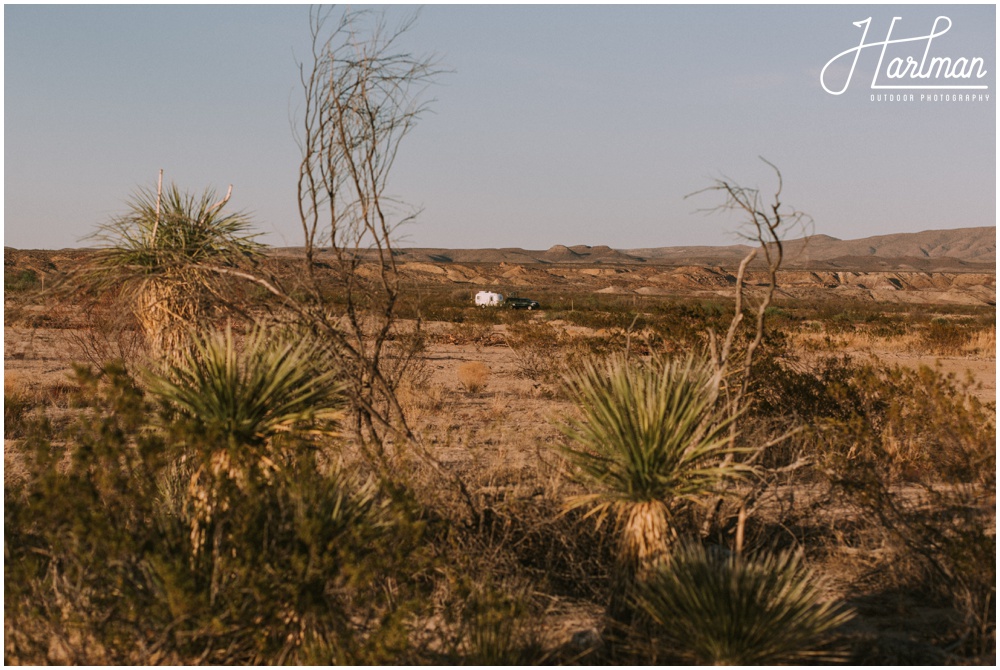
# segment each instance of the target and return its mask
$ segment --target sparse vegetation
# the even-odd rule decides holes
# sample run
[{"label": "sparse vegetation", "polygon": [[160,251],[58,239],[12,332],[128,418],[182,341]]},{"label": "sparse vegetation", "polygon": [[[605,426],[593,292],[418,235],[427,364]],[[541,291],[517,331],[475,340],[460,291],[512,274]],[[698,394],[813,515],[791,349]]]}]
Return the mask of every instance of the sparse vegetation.
[{"label": "sparse vegetation", "polygon": [[29,291],[41,287],[41,282],[37,274],[34,270],[29,269],[9,274],[5,272],[4,283],[4,290],[8,293],[16,293]]},{"label": "sparse vegetation", "polygon": [[[777,291],[784,224],[803,219],[782,209],[780,180],[773,204],[727,180],[715,182],[727,208],[744,210],[757,248],[736,267],[675,269],[650,263],[464,267],[456,279],[424,281],[398,258],[392,235],[412,215],[387,195],[388,175],[403,139],[426,108],[420,94],[438,72],[434,59],[397,52],[409,22],[395,32],[369,11],[348,11],[333,27],[324,9],[311,13],[313,52],[304,67],[298,193],[305,249],[294,258],[261,253],[244,215],[223,213],[229,197],[145,188],[104,231],[107,249],[74,252],[84,271],[61,270],[42,252],[17,252],[5,269],[5,662],[11,664],[507,664],[804,663],[993,663],[996,649],[996,488],[995,307],[798,298]],[[470,276],[527,288],[543,310],[486,310],[473,307]],[[687,271],[698,276],[691,290],[676,289]]]},{"label": "sparse vegetation", "polygon": [[[247,431],[274,447],[237,448],[236,457],[267,456],[277,467],[247,467],[250,477],[218,480],[213,520],[206,524],[203,548],[192,565],[193,475],[218,447],[199,424],[210,370],[194,347],[187,377],[160,370],[163,378],[192,388],[191,403],[159,405],[157,383],[144,392],[122,371],[82,377],[80,391],[67,395],[58,379],[5,379],[7,455],[7,653],[9,662],[450,662],[697,662],[693,635],[676,642],[646,605],[628,605],[624,632],[602,618],[615,594],[622,594],[622,526],[585,517],[599,501],[566,512],[565,501],[608,491],[605,478],[587,479],[542,444],[559,444],[595,456],[598,452],[564,440],[545,417],[580,417],[596,403],[577,409],[547,374],[579,372],[587,359],[607,379],[608,352],[622,358],[626,342],[541,315],[497,311],[498,338],[451,338],[483,321],[423,323],[423,348],[413,348],[406,327],[390,340],[391,366],[406,359],[398,388],[409,418],[432,454],[463,454],[455,467],[480,513],[472,518],[460,490],[417,454],[396,456],[395,478],[385,479],[350,434],[316,433],[310,420],[291,431]],[[874,320],[863,309],[836,321],[801,306],[783,308],[761,345],[736,446],[753,449],[795,425],[806,428],[752,461],[757,474],[734,486],[708,536],[699,534],[704,508],[662,494],[681,542],[668,543],[670,556],[707,546],[714,560],[735,560],[738,532],[744,533],[744,564],[798,550],[815,575],[836,571],[837,585],[827,584],[821,603],[844,601],[858,613],[852,625],[832,638],[822,634],[797,648],[804,653],[844,653],[857,662],[989,660],[995,649],[995,412],[991,396],[942,369],[901,368],[870,360],[863,349],[850,359],[802,347],[803,320],[844,332],[880,326],[886,342],[907,342],[935,317],[896,312]],[[637,324],[666,336],[632,339],[628,366],[655,371],[656,361],[677,360],[678,342],[697,347],[708,324],[720,331],[731,316],[725,304],[681,301],[650,309]],[[256,350],[309,350],[308,339],[253,338],[253,323],[236,321],[230,337],[206,331],[195,340],[219,350],[218,362],[253,360]],[[489,364],[491,400],[454,382],[462,361]],[[527,375],[515,349],[537,351],[551,371]],[[988,332],[979,316],[960,313],[948,320],[969,333]],[[235,621],[257,621],[268,635],[252,639],[237,631]],[[634,308],[627,300],[593,300],[594,313]],[[319,564],[306,557],[332,542],[342,550]],[[905,613],[918,605],[940,613],[932,625]],[[320,582],[348,599],[311,599]],[[337,508],[353,521],[319,532]],[[893,649],[896,639],[908,640],[909,657]],[[44,342],[13,364],[29,365]],[[208,623],[221,617],[235,625],[214,630]],[[251,608],[233,594],[257,593]],[[63,328],[64,343],[83,329]],[[682,621],[672,614],[669,630],[682,630]],[[741,532],[737,511],[743,506],[747,521]],[[311,352],[310,364],[333,360]],[[172,631],[150,639],[143,630]],[[667,559],[650,572],[671,569]],[[154,526],[137,525],[147,513]]]}]

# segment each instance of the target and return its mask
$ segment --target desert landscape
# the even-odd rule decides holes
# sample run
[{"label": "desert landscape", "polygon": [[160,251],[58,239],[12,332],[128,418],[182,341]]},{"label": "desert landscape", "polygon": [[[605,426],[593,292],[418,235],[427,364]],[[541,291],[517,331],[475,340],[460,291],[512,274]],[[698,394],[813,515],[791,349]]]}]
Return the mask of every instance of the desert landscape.
[{"label": "desert landscape", "polygon": [[[17,5],[5,8],[4,489],[4,664],[17,665],[996,665],[996,228],[993,70],[995,7],[866,7],[842,6],[461,6],[397,7]],[[948,31],[969,72],[913,73],[910,88],[971,88],[982,94],[901,94],[888,106],[864,87],[897,80]],[[898,35],[886,73],[867,46],[868,28]]]},{"label": "desert landscape", "polygon": [[[820,239],[787,243],[789,261],[780,271],[737,442],[755,449],[753,477],[730,483],[713,516],[710,498],[670,506],[676,527],[726,551],[766,552],[799,547],[822,582],[822,593],[850,612],[815,657],[866,663],[992,663],[995,646],[995,229],[958,229],[844,242]],[[584,663],[689,660],[658,640],[649,620],[622,631],[608,620],[622,530],[610,521],[599,527],[566,502],[583,490],[567,452],[566,419],[580,415],[566,378],[586,360],[626,354],[647,361],[708,351],[710,332],[725,332],[738,291],[735,262],[749,247],[627,250],[576,246],[533,252],[521,250],[396,249],[400,292],[385,357],[396,368],[394,388],[417,448],[387,434],[381,449],[423,517],[438,519],[420,535],[446,565],[412,594],[426,605],[405,624],[407,644],[370,647],[354,637],[351,660],[517,663]],[[105,383],[72,370],[80,362],[95,371],[118,359],[142,387],[150,349],[125,293],[68,291],[67,282],[102,253],[91,250],[33,251],[6,248],[5,257],[5,495],[8,511],[8,547],[22,536],[10,508],[43,479],[42,466],[74,473],[68,435],[79,434]],[[147,637],[116,650],[94,622],[57,614],[71,606],[39,593],[45,609],[6,618],[7,662],[193,662],[190,644]],[[276,298],[243,285],[212,311],[211,323],[245,333],[283,311]],[[274,249],[259,260],[272,276],[294,283],[304,259],[302,249]],[[539,300],[538,311],[475,307],[471,297],[482,289]],[[750,265],[743,280],[745,305],[758,303],[768,283],[767,269]],[[363,471],[379,472],[348,430],[336,450]],[[338,260],[333,252],[317,252],[318,285],[336,286]],[[209,644],[198,652],[217,663],[235,658],[266,660]],[[372,263],[362,260],[352,272],[376,278]],[[47,459],[31,452],[42,443],[52,452]],[[302,638],[282,653],[304,653]],[[201,644],[216,634],[201,631]]]}]

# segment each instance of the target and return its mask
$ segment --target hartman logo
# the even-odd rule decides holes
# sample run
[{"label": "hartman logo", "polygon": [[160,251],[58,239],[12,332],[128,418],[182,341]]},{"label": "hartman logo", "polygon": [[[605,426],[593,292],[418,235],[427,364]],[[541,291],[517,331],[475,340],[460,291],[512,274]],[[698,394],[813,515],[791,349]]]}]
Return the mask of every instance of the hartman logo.
[{"label": "hartman logo", "polygon": [[[820,82],[823,90],[832,95],[842,95],[851,84],[862,52],[879,53],[878,61],[870,86],[872,90],[901,91],[987,91],[990,87],[981,81],[987,74],[984,58],[973,55],[944,55],[940,38],[951,30],[953,24],[948,16],[940,16],[935,19],[929,33],[915,36],[893,37],[897,22],[903,17],[894,17],[888,27],[884,40],[868,42],[869,30],[872,26],[872,17],[852,23],[859,28],[863,28],[859,44],[843,51],[829,60],[820,72]],[[846,77],[838,88],[839,80],[846,69]]]}]

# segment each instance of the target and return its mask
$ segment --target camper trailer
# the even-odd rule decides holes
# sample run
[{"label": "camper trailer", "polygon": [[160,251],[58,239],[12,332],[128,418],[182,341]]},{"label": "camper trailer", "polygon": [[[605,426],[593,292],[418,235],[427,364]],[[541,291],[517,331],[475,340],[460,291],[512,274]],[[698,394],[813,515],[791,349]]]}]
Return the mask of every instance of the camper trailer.
[{"label": "camper trailer", "polygon": [[499,293],[487,291],[479,291],[475,297],[475,303],[476,305],[484,308],[488,306],[495,307],[501,305],[504,299],[503,295]]}]

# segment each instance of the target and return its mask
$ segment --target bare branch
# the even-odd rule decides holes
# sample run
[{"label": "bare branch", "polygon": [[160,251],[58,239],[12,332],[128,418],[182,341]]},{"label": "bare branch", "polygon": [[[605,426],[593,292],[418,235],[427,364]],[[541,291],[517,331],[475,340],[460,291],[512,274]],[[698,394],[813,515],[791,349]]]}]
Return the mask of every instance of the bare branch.
[{"label": "bare branch", "polygon": [[[715,332],[709,332],[709,348],[716,370],[715,381],[719,390],[725,390],[730,414],[733,418],[729,434],[731,446],[735,445],[739,421],[750,386],[751,374],[756,353],[764,339],[767,312],[773,301],[778,282],[778,272],[784,258],[784,238],[790,230],[806,226],[812,221],[807,215],[796,210],[787,210],[782,204],[783,178],[780,170],[766,158],[759,158],[775,172],[777,183],[773,198],[767,205],[763,203],[759,189],[742,186],[727,177],[716,179],[713,185],[685,197],[712,192],[723,193],[723,203],[706,211],[714,212],[731,211],[742,212],[746,218],[741,236],[756,245],[741,261],[736,282],[735,311],[724,341],[720,349]],[[752,336],[738,361],[732,348],[745,316],[746,287],[745,278],[746,271],[758,254],[762,254],[766,265],[767,283],[760,301],[753,310],[754,316]],[[721,505],[720,497],[707,516],[702,530],[707,533]],[[728,380],[731,376],[739,380],[732,391]],[[732,451],[726,459],[731,461]]]},{"label": "bare branch", "polygon": [[233,188],[233,184],[229,184],[227,192],[224,198],[210,207],[206,213],[210,214],[223,207],[227,204],[231,196]]}]

